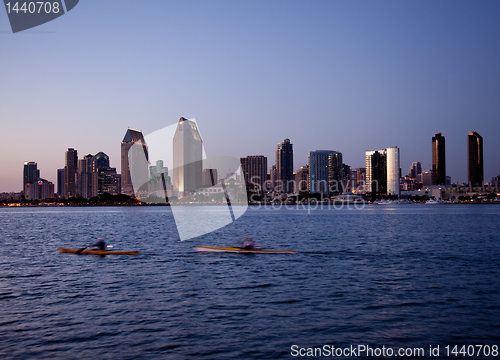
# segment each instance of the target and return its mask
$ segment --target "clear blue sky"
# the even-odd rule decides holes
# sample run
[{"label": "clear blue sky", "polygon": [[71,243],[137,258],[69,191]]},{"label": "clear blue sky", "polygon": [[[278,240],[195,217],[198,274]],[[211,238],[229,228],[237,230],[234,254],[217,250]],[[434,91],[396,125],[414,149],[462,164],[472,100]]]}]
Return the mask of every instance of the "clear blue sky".
[{"label": "clear blue sky", "polygon": [[485,181],[500,173],[500,1],[250,1],[82,0],[71,12],[51,22],[23,32],[12,35],[5,10],[0,9],[0,115],[3,136],[0,145],[0,191],[21,191],[23,161],[36,161],[43,177],[56,183],[56,169],[64,166],[65,151],[69,147],[77,148],[79,157],[103,151],[110,156],[112,166],[120,168],[120,143],[128,126],[149,133],[176,122],[181,117],[196,118],[208,155],[266,155],[270,166],[274,164],[276,144],[289,137],[294,145],[294,168],[306,164],[308,151],[319,149],[337,150],[344,154],[344,162],[354,167],[364,167],[364,150],[397,146],[401,148],[401,166],[404,175],[413,161],[420,161],[425,169],[431,161],[431,136],[442,131],[447,143],[447,172],[454,182],[467,180],[466,139],[468,131],[476,130],[484,137]]}]

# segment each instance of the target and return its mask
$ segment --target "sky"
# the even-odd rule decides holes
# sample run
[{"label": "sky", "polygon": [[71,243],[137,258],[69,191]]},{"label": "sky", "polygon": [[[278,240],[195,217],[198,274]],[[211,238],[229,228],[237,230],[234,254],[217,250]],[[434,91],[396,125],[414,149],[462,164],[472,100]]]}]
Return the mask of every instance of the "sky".
[{"label": "sky", "polygon": [[79,158],[102,151],[110,156],[111,166],[120,171],[120,144],[128,127],[141,130],[146,135],[178,121],[180,117],[196,119],[207,154],[233,156],[266,155],[269,167],[274,164],[277,144],[288,137],[294,146],[294,168],[307,164],[308,152],[321,149],[341,151],[345,162],[352,167],[364,167],[364,151],[395,146],[400,148],[402,173],[407,173],[413,161],[420,161],[426,170],[431,162],[431,138],[438,131],[446,137],[447,173],[454,183],[467,181],[467,133],[475,130],[484,137],[485,182],[500,173],[500,1],[293,1],[251,1],[83,0],[69,13],[41,26],[13,34],[5,11],[0,8],[0,120],[3,135],[0,144],[0,192],[21,191],[24,161],[36,161],[42,177],[56,183],[57,168],[63,168],[67,148],[76,148]]}]

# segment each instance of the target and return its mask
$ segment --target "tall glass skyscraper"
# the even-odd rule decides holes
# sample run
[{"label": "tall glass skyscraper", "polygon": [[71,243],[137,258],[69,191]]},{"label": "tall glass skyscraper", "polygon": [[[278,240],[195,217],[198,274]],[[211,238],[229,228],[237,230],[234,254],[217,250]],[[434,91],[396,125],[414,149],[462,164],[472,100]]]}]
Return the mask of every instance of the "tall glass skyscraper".
[{"label": "tall glass skyscraper", "polygon": [[387,169],[387,195],[395,195],[400,196],[400,152],[398,147],[394,146],[386,149]]},{"label": "tall glass skyscraper", "polygon": [[[309,189],[311,194],[319,193],[329,197],[330,193],[330,185],[334,176],[333,174],[341,170],[341,164],[339,170],[338,162],[338,158],[337,154],[340,154],[340,162],[342,162],[341,154],[331,150],[318,150],[309,152],[308,156],[309,166]],[[330,168],[335,165],[335,169]]]},{"label": "tall glass skyscraper", "polygon": [[[135,175],[134,178],[141,179],[145,179],[143,184],[147,183],[148,178],[148,168],[147,164],[148,154],[146,144],[143,135],[141,131],[128,128],[128,129],[121,144],[121,193],[131,196],[134,196],[134,189],[130,169],[133,166]],[[140,142],[142,145],[141,154],[134,154],[137,156],[137,164],[131,164],[129,159],[129,150],[136,142]],[[135,159],[136,157],[132,155],[131,159]],[[143,161],[144,156],[146,157],[146,161]],[[145,174],[138,174],[143,172]],[[138,189],[141,186],[137,186]]]},{"label": "tall glass skyscraper", "polygon": [[433,185],[446,185],[446,165],[445,142],[445,137],[438,131],[432,139],[432,167]]},{"label": "tall glass skyscraper", "polygon": [[65,170],[64,177],[65,184],[64,195],[66,198],[75,197],[77,196],[77,175],[78,159],[77,150],[72,148],[68,148],[66,152]]},{"label": "tall glass skyscraper", "polygon": [[387,160],[386,149],[380,149],[378,150],[371,150],[365,152],[366,175],[366,192],[374,194],[387,194]]},{"label": "tall glass skyscraper", "polygon": [[293,171],[293,144],[291,144],[289,139],[284,140],[278,144],[276,154],[276,183],[275,185],[278,190],[281,184],[281,191],[286,193],[290,193],[294,190],[293,183],[294,178]]},{"label": "tall glass skyscraper", "polygon": [[203,151],[203,143],[196,122],[181,117],[178,124],[173,140],[173,179],[174,191],[182,196],[187,192],[193,192],[202,187]]},{"label": "tall glass skyscraper", "polygon": [[37,163],[35,162],[25,162],[24,164],[23,177],[23,191],[26,197],[27,191],[27,187],[29,183],[32,183],[36,181],[40,176],[40,172],[37,168]]},{"label": "tall glass skyscraper", "polygon": [[484,181],[483,149],[483,139],[477,132],[473,131],[468,133],[467,149],[468,157],[468,180],[470,185],[475,186],[482,185]]}]

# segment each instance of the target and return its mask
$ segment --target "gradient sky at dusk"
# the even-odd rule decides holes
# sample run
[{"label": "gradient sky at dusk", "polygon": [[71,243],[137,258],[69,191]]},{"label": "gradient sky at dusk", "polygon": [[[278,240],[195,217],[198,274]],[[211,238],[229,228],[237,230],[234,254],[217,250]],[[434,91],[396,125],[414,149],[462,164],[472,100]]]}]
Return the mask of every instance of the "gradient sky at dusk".
[{"label": "gradient sky at dusk", "polygon": [[500,173],[500,1],[250,1],[82,0],[71,12],[51,22],[23,32],[12,34],[5,9],[0,11],[0,115],[3,140],[0,144],[0,191],[21,191],[24,161],[37,161],[42,177],[56,183],[56,169],[64,166],[65,151],[70,147],[77,149],[79,157],[103,151],[110,156],[112,166],[120,170],[120,144],[129,126],[147,134],[174,123],[181,117],[196,118],[207,154],[235,156],[266,155],[269,166],[274,164],[277,143],[288,137],[294,145],[294,168],[307,164],[307,151],[326,149],[343,152],[345,164],[363,168],[365,150],[400,146],[402,171],[405,175],[413,161],[420,161],[426,170],[431,162],[431,137],[438,131],[446,137],[447,171],[453,182],[467,180],[467,132],[475,130],[484,137],[485,182]]}]

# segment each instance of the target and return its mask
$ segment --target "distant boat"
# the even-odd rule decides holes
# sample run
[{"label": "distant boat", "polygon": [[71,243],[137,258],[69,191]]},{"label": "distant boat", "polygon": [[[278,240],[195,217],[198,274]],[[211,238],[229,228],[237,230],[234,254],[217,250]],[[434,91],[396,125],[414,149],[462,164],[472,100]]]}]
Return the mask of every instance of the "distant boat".
[{"label": "distant boat", "polygon": [[439,199],[430,199],[426,201],[426,204],[441,204],[446,203],[443,200]]}]

